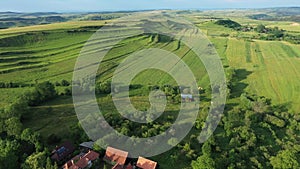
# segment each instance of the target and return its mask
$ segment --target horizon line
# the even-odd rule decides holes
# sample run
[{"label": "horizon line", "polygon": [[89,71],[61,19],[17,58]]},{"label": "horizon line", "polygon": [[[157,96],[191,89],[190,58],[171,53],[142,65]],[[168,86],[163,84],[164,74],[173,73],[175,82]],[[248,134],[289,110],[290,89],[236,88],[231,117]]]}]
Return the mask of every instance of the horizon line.
[{"label": "horizon line", "polygon": [[26,11],[8,10],[0,10],[0,13],[111,13],[126,12],[130,12],[149,11],[170,10],[186,10],[195,11],[199,10],[203,11],[218,10],[242,10],[261,9],[267,9],[286,8],[300,8],[300,6],[278,6],[274,7],[270,6],[271,7],[244,7],[226,8],[228,7],[222,8],[218,8],[220,7],[214,8],[167,8],[163,9],[165,8],[158,9],[160,8],[154,9],[135,9],[121,10],[123,9],[117,10],[101,10],[97,11],[93,10],[73,10],[59,11],[61,10],[53,11]]}]

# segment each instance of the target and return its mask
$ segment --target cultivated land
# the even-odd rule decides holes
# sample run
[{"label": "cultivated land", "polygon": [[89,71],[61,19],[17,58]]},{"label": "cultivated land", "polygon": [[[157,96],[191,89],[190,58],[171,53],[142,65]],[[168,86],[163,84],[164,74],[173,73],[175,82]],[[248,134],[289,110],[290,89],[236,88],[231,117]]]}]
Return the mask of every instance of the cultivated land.
[{"label": "cultivated land", "polygon": [[[235,79],[236,83],[231,90],[231,95],[226,106],[226,112],[240,103],[240,94],[247,92],[272,99],[273,104],[287,105],[290,113],[299,114],[300,106],[300,45],[281,40],[263,40],[255,37],[261,36],[259,32],[251,31],[245,32],[222,26],[215,23],[219,19],[230,19],[244,26],[249,25],[255,27],[259,24],[263,24],[267,27],[278,27],[293,35],[300,35],[300,26],[294,21],[272,21],[251,19],[247,16],[262,13],[257,11],[238,11],[196,11],[190,12],[170,11],[170,13],[181,15],[195,24],[204,33],[213,44],[222,60],[226,73],[231,69],[235,70]],[[0,30],[0,82],[15,84],[14,87],[0,88],[0,108],[13,103],[18,97],[27,91],[33,90],[35,85],[42,82],[49,81],[54,84],[63,80],[71,82],[75,63],[82,48],[91,35],[105,24],[114,20],[106,20],[104,21],[72,21],[42,25],[11,28]],[[145,35],[124,39],[118,46],[112,49],[104,59],[103,65],[99,68],[97,82],[101,83],[110,80],[117,65],[130,54],[136,51],[147,48],[160,48],[177,54],[191,69],[194,73],[199,86],[208,89],[201,96],[201,107],[199,118],[204,120],[210,105],[209,82],[207,73],[202,63],[188,47],[175,40],[163,39],[158,35]],[[23,120],[24,128],[30,128],[40,133],[44,143],[53,148],[56,144],[48,144],[47,139],[52,133],[64,140],[73,139],[73,135],[68,134],[78,122],[74,109],[71,96],[62,95],[41,105],[32,107]],[[150,91],[146,90],[151,86],[176,85],[174,80],[166,74],[157,70],[147,70],[133,79],[132,85],[139,86],[130,91],[132,103],[140,110],[147,110],[149,106],[148,95]],[[178,150],[187,144],[183,144],[163,154],[151,158],[159,163],[161,168],[189,168],[191,161],[196,159],[192,152],[191,158],[186,156],[187,152]],[[111,100],[110,95],[100,93],[97,97],[100,107],[108,117],[118,114]],[[169,101],[164,115],[154,126],[164,125],[166,118],[168,123],[174,119],[179,108],[177,103]],[[201,147],[191,141],[194,136],[200,131],[194,127],[183,143],[188,143],[195,152],[201,152]],[[59,94],[64,93],[67,86],[57,85],[56,89]],[[264,162],[260,159],[256,161],[252,159],[249,165],[260,166],[259,164]],[[216,136],[222,135],[223,129],[216,130]],[[218,151],[228,151],[220,146]],[[176,156],[180,158],[180,164]],[[274,14],[270,12],[270,17]],[[204,122],[200,120],[200,125]],[[261,129],[261,133],[266,132]]]},{"label": "cultivated land", "polygon": [[[76,22],[68,22],[45,25],[33,26],[0,30],[0,36],[5,37],[1,39],[1,53],[0,72],[2,72],[0,79],[1,82],[15,82],[28,85],[48,80],[55,82],[64,79],[71,81],[73,67],[77,57],[86,40],[91,36],[96,29],[104,24],[104,21],[80,21]],[[300,87],[299,74],[298,68],[300,63],[300,46],[282,41],[267,41],[255,40],[249,41],[242,38],[244,37],[251,36],[255,33],[241,33],[219,25],[213,24],[213,22],[200,19],[193,19],[193,21],[204,22],[198,25],[201,30],[208,35],[209,39],[213,42],[220,56],[224,58],[224,64],[237,69],[244,69],[251,73],[243,80],[248,86],[246,90],[271,98],[277,103],[286,103],[291,102],[292,106],[295,111],[300,109],[299,101]],[[116,55],[112,53],[109,57],[116,57],[110,63],[117,63],[121,60],[126,57],[126,53],[130,53],[138,49],[139,45],[143,47],[149,43],[149,38],[145,37],[140,37],[135,39],[131,39],[125,47],[120,47],[116,53],[121,53]],[[300,35],[300,26],[293,25],[293,22],[273,22],[263,21],[264,24],[271,27],[275,26]],[[19,89],[2,89],[4,94],[1,96],[9,99],[2,99],[2,105],[12,100],[8,98],[16,96],[17,95],[9,93]],[[240,18],[235,17],[232,19],[243,24],[256,24],[261,21]],[[169,43],[171,44],[157,44],[159,48],[164,45],[163,49],[168,50],[174,50],[177,46],[176,42]],[[184,56],[188,50],[183,47],[175,53],[180,56]],[[230,37],[220,37],[221,34],[230,34]],[[193,63],[192,71],[197,67],[198,63]],[[153,75],[150,70],[146,77]],[[193,60],[192,57],[186,61]],[[109,72],[106,77],[110,77]],[[200,12],[199,16],[204,15]],[[140,81],[144,81],[143,77]]]}]

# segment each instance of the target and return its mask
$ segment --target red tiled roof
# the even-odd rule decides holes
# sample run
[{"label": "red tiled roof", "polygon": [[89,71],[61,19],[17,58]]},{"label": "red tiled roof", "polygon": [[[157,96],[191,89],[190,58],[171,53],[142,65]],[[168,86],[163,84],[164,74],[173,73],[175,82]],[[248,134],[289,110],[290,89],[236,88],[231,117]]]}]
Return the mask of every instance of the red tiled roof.
[{"label": "red tiled roof", "polygon": [[133,169],[133,166],[130,164],[128,164],[126,168],[127,169]]},{"label": "red tiled roof", "polygon": [[[81,157],[77,156],[73,158],[71,159],[73,160],[68,161],[64,166],[65,169],[73,169],[84,168],[88,166],[89,162],[89,161],[93,161],[97,159],[98,157],[99,159],[99,154],[93,151],[89,151],[89,152],[85,154],[85,155],[80,158]],[[74,160],[79,160],[74,164],[73,162]]]},{"label": "red tiled roof", "polygon": [[75,165],[79,167],[79,168],[83,168],[87,167],[90,160],[88,158],[84,157],[82,158],[78,161],[77,161]]},{"label": "red tiled roof", "polygon": [[123,169],[123,166],[121,165],[117,164],[113,166],[112,169]]},{"label": "red tiled roof", "polygon": [[87,158],[92,161],[97,160],[95,159],[99,158],[99,154],[94,151],[89,151],[88,153],[83,156],[86,158]]},{"label": "red tiled roof", "polygon": [[126,161],[128,154],[129,153],[118,149],[116,149],[111,147],[107,147],[106,151],[105,156],[104,158],[110,161],[116,162],[117,164],[124,165]]},{"label": "red tiled roof", "polygon": [[144,169],[155,169],[157,164],[157,162],[152,161],[148,159],[141,157],[139,157],[137,163],[137,167]]},{"label": "red tiled roof", "polygon": [[79,169],[79,167],[75,165],[74,165],[69,168],[67,169]]}]

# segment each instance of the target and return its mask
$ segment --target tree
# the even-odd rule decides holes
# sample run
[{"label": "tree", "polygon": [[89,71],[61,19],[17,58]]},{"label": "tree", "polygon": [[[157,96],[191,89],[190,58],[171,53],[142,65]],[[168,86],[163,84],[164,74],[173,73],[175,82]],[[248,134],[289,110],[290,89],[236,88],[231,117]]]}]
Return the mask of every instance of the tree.
[{"label": "tree", "polygon": [[52,169],[52,166],[50,158],[48,156],[46,163],[46,167],[44,168],[48,169]]},{"label": "tree", "polygon": [[38,84],[37,85],[35,89],[39,95],[40,97],[40,101],[46,101],[55,97],[56,96],[56,92],[55,87],[53,84],[48,81]]},{"label": "tree", "polygon": [[12,117],[5,121],[6,129],[7,134],[11,136],[14,136],[19,137],[22,131],[22,125],[19,119],[20,118],[14,117]]},{"label": "tree", "polygon": [[252,107],[252,101],[248,98],[247,93],[242,93],[240,97],[240,104],[241,108],[245,109],[246,110],[253,108]]},{"label": "tree", "polygon": [[277,27],[276,27],[272,30],[272,34],[277,38],[280,38],[284,36],[283,30],[281,30]]},{"label": "tree", "polygon": [[48,156],[46,163],[46,165],[45,169],[57,169],[58,167],[56,163],[53,165],[52,164],[51,160]]},{"label": "tree", "polygon": [[39,141],[39,136],[38,134],[33,132],[31,129],[27,128],[25,129],[24,129],[21,135],[21,139],[25,141],[32,142],[30,143],[34,144]]},{"label": "tree", "polygon": [[40,169],[44,168],[46,161],[46,152],[37,152],[39,153],[35,153],[26,158],[25,162],[22,167],[24,169]]},{"label": "tree", "polygon": [[297,155],[294,151],[290,150],[281,150],[277,155],[270,158],[270,162],[273,167],[273,168],[278,169],[283,169],[296,168],[300,168],[300,165],[297,160]]},{"label": "tree", "polygon": [[103,82],[97,85],[95,91],[96,89],[96,93],[101,94],[107,94],[111,93],[111,83],[110,81],[106,81],[104,82]]},{"label": "tree", "polygon": [[266,27],[264,25],[260,24],[256,27],[256,31],[260,33],[266,33]]},{"label": "tree", "polygon": [[0,168],[6,169],[10,169],[19,168],[18,159],[17,153],[18,154],[17,150],[19,149],[20,145],[16,141],[2,140],[0,138]]},{"label": "tree", "polygon": [[14,102],[10,105],[6,107],[5,112],[5,113],[0,115],[4,118],[16,117],[20,118],[22,114],[24,114],[28,109],[28,108],[26,100],[22,99],[18,99],[18,100]]},{"label": "tree", "polygon": [[212,154],[211,153],[211,146],[209,142],[207,141],[203,144],[202,149],[202,153],[208,155]]},{"label": "tree", "polygon": [[175,146],[179,143],[179,142],[177,138],[171,138],[168,140],[168,144],[174,147]]},{"label": "tree", "polygon": [[64,95],[71,96],[72,95],[72,91],[70,87],[66,88],[64,90]]},{"label": "tree", "polygon": [[61,83],[62,86],[69,86],[71,84],[66,80],[62,80]]},{"label": "tree", "polygon": [[229,20],[219,20],[215,22],[217,25],[223,25],[224,27],[233,28],[231,29],[236,29],[236,30],[241,28],[241,25],[238,23],[234,21],[227,19]]},{"label": "tree", "polygon": [[45,82],[41,83],[40,83],[35,86],[35,90],[28,92],[22,96],[22,99],[26,100],[29,106],[35,106],[41,104],[41,103],[52,99],[57,96],[56,90],[54,85],[48,81]]},{"label": "tree", "polygon": [[196,161],[192,161],[192,164],[191,165],[193,169],[214,169],[215,167],[215,163],[213,159],[208,155],[204,155],[206,154],[203,155],[199,157],[198,157]]}]

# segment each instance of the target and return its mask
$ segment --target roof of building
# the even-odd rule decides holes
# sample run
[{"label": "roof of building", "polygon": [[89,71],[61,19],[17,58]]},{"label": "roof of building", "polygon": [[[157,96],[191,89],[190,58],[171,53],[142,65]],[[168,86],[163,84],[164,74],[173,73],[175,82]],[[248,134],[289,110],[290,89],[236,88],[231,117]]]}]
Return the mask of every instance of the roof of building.
[{"label": "roof of building", "polygon": [[126,167],[126,169],[133,169],[133,166],[129,163]]},{"label": "roof of building", "polygon": [[89,151],[88,153],[84,155],[84,157],[89,159],[89,160],[93,161],[99,158],[99,153],[97,153],[94,151]]},{"label": "roof of building", "polygon": [[141,157],[139,157],[137,163],[137,167],[144,169],[155,169],[157,165],[157,162],[155,162],[151,160]]},{"label": "roof of building", "polygon": [[[81,157],[79,155],[74,157],[74,158],[71,159],[73,160],[68,161],[64,166],[65,169],[71,169],[84,168],[88,166],[89,165],[89,161],[93,161],[97,159],[98,157],[99,159],[99,154],[93,151],[90,151]],[[79,160],[75,163],[74,164],[74,160]]]},{"label": "roof of building", "polygon": [[123,165],[117,164],[116,164],[111,168],[114,169],[123,169]]},{"label": "roof of building", "polygon": [[182,99],[183,98],[187,98],[192,99],[193,97],[193,95],[191,94],[181,94]]},{"label": "roof of building", "polygon": [[75,148],[71,142],[67,141],[65,142],[60,146],[56,148],[52,151],[52,154],[51,159],[58,161],[60,161],[70,154],[75,150]]},{"label": "roof of building", "polygon": [[111,147],[107,147],[106,151],[105,156],[104,158],[110,161],[115,162],[118,164],[123,165],[125,164],[128,154],[129,153],[118,149],[116,149]]},{"label": "roof of building", "polygon": [[90,160],[88,158],[84,157],[82,158],[74,164],[80,168],[84,168],[87,167]]},{"label": "roof of building", "polygon": [[84,142],[80,144],[81,147],[90,148],[88,149],[93,149],[94,142],[92,141],[88,142]]}]

